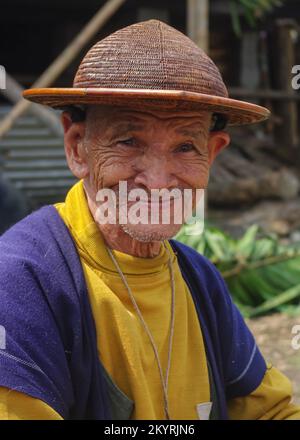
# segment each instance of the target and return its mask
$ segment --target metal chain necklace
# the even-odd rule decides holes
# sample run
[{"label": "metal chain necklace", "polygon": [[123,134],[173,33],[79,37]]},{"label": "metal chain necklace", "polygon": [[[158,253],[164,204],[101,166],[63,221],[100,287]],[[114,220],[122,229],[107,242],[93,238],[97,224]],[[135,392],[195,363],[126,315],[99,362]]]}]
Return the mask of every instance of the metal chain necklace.
[{"label": "metal chain necklace", "polygon": [[124,274],[123,273],[113,253],[112,249],[107,247],[108,252],[124,284],[128,292],[130,298],[140,320],[150,340],[158,366],[160,378],[162,386],[164,399],[164,409],[165,415],[167,420],[170,420],[169,406],[168,395],[168,388],[169,376],[171,361],[172,348],[174,331],[175,315],[175,285],[174,272],[172,263],[171,258],[171,254],[165,243],[163,243],[165,248],[169,254],[168,266],[170,274],[171,282],[171,314],[170,331],[168,349],[168,353],[166,374],[164,378],[162,366],[160,361],[159,356],[158,350],[153,337],[149,328],[145,321],[134,297],[131,289]]}]

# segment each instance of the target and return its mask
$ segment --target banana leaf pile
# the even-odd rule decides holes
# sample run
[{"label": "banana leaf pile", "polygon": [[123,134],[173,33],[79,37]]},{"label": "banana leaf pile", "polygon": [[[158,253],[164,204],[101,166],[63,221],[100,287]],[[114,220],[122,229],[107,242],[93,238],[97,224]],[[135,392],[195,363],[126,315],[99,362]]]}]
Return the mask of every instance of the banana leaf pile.
[{"label": "banana leaf pile", "polygon": [[194,234],[193,228],[198,226],[184,225],[177,235],[176,239],[194,248],[213,262],[221,273],[227,284],[235,303],[246,317],[252,317],[274,311],[283,311],[295,314],[300,313],[300,244],[290,245],[281,245],[276,235],[263,233],[256,224],[251,226],[240,239],[234,239],[217,228],[205,227],[203,234]]}]

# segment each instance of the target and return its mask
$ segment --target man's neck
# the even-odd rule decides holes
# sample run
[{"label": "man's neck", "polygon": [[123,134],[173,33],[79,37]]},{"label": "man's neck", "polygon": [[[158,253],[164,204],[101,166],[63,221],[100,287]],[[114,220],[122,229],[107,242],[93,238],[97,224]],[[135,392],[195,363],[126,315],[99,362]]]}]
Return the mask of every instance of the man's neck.
[{"label": "man's neck", "polygon": [[120,251],[133,256],[144,258],[152,258],[158,255],[160,251],[161,245],[161,241],[142,242],[131,237],[121,229],[120,225],[112,225],[109,224],[105,225],[98,225],[103,237],[108,247],[112,249]]}]

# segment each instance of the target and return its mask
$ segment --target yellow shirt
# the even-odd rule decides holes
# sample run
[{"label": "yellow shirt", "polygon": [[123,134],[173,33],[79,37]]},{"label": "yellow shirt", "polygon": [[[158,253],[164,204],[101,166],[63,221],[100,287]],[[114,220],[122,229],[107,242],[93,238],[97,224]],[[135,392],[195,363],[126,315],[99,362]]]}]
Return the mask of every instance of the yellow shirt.
[{"label": "yellow shirt", "polygon": [[[162,387],[157,364],[149,338],[141,324],[125,287],[106,249],[100,232],[90,213],[86,201],[82,182],[78,182],[69,193],[65,203],[56,205],[59,212],[74,237],[81,260],[88,289],[93,315],[95,317],[99,355],[103,365],[116,384],[135,404],[133,419],[164,419]],[[175,325],[169,381],[169,392],[170,412],[172,419],[197,419],[196,404],[210,402],[209,383],[205,352],[199,322],[191,295],[183,279],[174,253],[170,245],[166,242],[171,255],[174,271],[176,291],[175,310]],[[153,258],[140,258],[116,251],[115,256],[127,280],[139,307],[157,345],[164,372],[166,371],[170,323],[171,299],[171,284],[168,263],[169,254],[162,245],[159,255]]]},{"label": "yellow shirt", "polygon": [[[56,208],[68,227],[75,241],[80,257],[87,285],[91,305],[96,327],[99,356],[107,372],[115,383],[135,404],[132,419],[164,419],[162,388],[158,368],[149,339],[134,309],[125,287],[110,258],[99,230],[90,213],[86,200],[82,182],[78,182],[68,193],[65,203],[57,204]],[[197,419],[196,404],[210,402],[209,381],[204,346],[199,322],[191,295],[183,279],[175,256],[170,245],[166,243],[171,254],[175,277],[176,293],[175,326],[169,382],[169,394],[170,414],[172,419]],[[153,258],[137,258],[124,253],[115,251],[115,255],[130,286],[144,318],[152,333],[158,349],[164,372],[167,364],[167,349],[170,329],[171,287],[168,265],[168,253],[162,245],[159,255]],[[245,398],[233,399],[229,404],[229,414],[232,419],[283,418],[294,417],[300,419],[300,410],[288,403],[291,393],[289,380],[275,369],[268,370],[262,383],[255,392]],[[45,403],[15,391],[0,388],[0,419],[53,419],[61,417]]]}]

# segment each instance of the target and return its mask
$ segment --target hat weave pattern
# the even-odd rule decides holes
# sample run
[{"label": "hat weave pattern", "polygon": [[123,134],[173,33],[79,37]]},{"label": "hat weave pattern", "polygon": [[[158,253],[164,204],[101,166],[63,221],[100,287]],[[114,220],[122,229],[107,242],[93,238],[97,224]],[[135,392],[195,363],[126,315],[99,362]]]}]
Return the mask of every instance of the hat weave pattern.
[{"label": "hat weave pattern", "polygon": [[158,20],[150,20],[143,23],[138,23],[124,28],[112,34],[95,44],[85,56],[78,70],[74,80],[74,87],[85,88],[90,87],[166,90],[177,90],[208,94],[224,97],[228,97],[228,93],[218,69],[211,59],[190,39],[174,28]]},{"label": "hat weave pattern", "polygon": [[131,25],[117,31],[96,43],[87,53],[83,59],[74,78],[73,87],[67,88],[40,88],[24,90],[23,96],[31,101],[57,108],[63,108],[70,105],[112,105],[140,110],[191,111],[195,112],[206,111],[223,115],[230,125],[238,125],[254,123],[267,119],[270,114],[268,109],[248,102],[231,99],[217,67],[207,54],[189,38],[169,25],[158,20],[149,20]]}]

